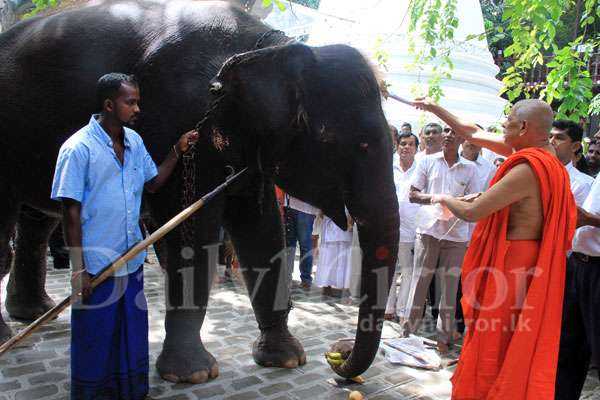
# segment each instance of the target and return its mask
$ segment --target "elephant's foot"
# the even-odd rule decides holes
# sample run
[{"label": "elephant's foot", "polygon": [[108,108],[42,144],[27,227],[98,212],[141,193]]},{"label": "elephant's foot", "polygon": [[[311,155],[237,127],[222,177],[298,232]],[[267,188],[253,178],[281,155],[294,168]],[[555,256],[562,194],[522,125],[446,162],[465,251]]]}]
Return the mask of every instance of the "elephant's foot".
[{"label": "elephant's foot", "polygon": [[54,301],[45,293],[42,295],[35,298],[8,294],[6,300],[5,306],[8,313],[12,318],[24,320],[34,320],[41,316],[56,305]]},{"label": "elephant's foot", "polygon": [[259,337],[253,344],[253,355],[255,362],[259,365],[266,367],[295,368],[306,363],[306,355],[302,346],[298,340],[288,331],[287,327],[272,328],[262,331]]},{"label": "elephant's foot", "polygon": [[215,378],[219,375],[218,365],[214,357],[201,344],[195,348],[184,348],[184,345],[179,349],[163,349],[156,362],[156,366],[160,376],[165,380],[176,383],[183,382],[197,384],[202,383]]}]

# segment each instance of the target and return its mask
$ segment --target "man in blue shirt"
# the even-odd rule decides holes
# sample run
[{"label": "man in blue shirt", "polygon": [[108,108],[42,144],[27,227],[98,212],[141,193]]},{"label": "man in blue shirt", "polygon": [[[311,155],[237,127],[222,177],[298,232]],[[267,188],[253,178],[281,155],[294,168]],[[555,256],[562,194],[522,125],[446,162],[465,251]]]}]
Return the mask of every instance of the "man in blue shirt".
[{"label": "man in blue shirt", "polygon": [[73,273],[71,282],[74,296],[83,295],[82,302],[73,306],[71,318],[71,400],[105,398],[128,400],[146,399],[148,391],[148,327],[146,302],[143,292],[143,273],[141,269],[146,252],[141,253],[92,292],[89,280],[142,238],[139,224],[142,190],[154,192],[162,186],[171,174],[179,158],[198,137],[194,130],[181,136],[158,169],[148,153],[140,136],[127,126],[134,124],[139,114],[139,89],[134,77],[118,73],[101,76],[97,84],[97,99],[102,113],[92,116],[89,123],[69,138],[62,146],[58,156],[52,188],[51,198],[62,202],[65,234],[70,251]]}]

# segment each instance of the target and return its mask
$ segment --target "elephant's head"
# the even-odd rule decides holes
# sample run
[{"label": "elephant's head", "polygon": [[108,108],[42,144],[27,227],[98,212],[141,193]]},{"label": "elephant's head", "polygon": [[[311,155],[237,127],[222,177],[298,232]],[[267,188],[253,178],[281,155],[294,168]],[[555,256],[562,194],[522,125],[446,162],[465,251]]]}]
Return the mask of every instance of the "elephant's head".
[{"label": "elephant's head", "polygon": [[378,348],[387,296],[397,256],[399,228],[398,205],[393,182],[392,163],[393,152],[387,122],[382,111],[379,85],[370,65],[359,52],[348,46],[338,45],[314,48],[299,44],[290,44],[236,55],[227,61],[212,81],[210,90],[217,100],[213,116],[213,135],[227,137],[231,143],[241,143],[246,164],[270,177],[288,193],[319,208],[342,228],[346,229],[345,205],[357,223],[362,254],[362,297],[355,345],[349,359],[335,371],[346,377],[354,377],[367,369],[374,358]]}]

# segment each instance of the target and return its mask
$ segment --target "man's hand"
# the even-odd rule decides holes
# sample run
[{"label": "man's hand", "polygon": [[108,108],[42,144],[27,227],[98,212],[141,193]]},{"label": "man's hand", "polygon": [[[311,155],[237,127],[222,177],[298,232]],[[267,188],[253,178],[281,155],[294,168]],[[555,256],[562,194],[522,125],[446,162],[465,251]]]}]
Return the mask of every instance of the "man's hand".
[{"label": "man's hand", "polygon": [[72,296],[74,302],[79,301],[80,296],[85,300],[92,292],[91,279],[89,274],[83,269],[73,273],[71,278]]},{"label": "man's hand", "polygon": [[583,209],[584,208],[577,207],[577,223],[576,227],[578,228],[584,226],[589,226],[600,227],[600,216],[591,213]]},{"label": "man's hand", "polygon": [[413,104],[417,109],[425,111],[432,112],[432,111],[437,105],[433,100],[427,97],[419,97],[419,98],[414,99]]},{"label": "man's hand", "polygon": [[198,138],[198,132],[194,129],[183,134],[179,139],[176,145],[178,153],[182,154],[188,151],[191,145],[197,142]]}]

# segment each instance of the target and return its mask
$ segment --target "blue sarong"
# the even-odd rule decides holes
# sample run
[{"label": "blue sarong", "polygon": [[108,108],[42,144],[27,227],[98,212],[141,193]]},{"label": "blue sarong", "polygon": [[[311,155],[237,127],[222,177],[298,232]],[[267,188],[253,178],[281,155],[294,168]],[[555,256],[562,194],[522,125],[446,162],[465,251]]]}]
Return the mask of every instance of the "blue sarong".
[{"label": "blue sarong", "polygon": [[141,267],[138,271],[122,277],[111,277],[94,289],[93,293],[81,304],[73,306],[71,316],[71,400],[142,400],[147,396],[149,388],[148,376],[149,372],[148,328],[147,304],[143,291],[143,271]]}]

